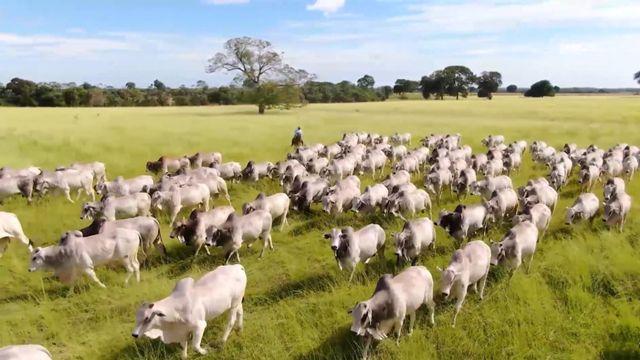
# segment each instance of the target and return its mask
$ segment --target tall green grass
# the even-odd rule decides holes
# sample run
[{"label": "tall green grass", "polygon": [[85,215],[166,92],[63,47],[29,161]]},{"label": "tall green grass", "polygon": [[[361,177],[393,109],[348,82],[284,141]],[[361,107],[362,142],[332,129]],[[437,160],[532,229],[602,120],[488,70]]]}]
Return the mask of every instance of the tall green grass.
[{"label": "tall green grass", "polygon": [[[254,107],[70,109],[0,109],[0,164],[17,167],[31,164],[49,168],[75,161],[105,161],[109,177],[143,174],[145,162],[162,154],[177,155],[211,150],[222,151],[225,159],[246,162],[284,159],[293,129],[302,125],[307,143],[337,141],[343,132],[360,130],[389,134],[400,130],[414,133],[414,147],[418,138],[430,133],[457,132],[477,151],[482,151],[480,139],[490,133],[502,133],[509,139],[544,140],[559,148],[566,142],[607,147],[619,142],[640,144],[640,100],[636,97],[560,97],[549,99],[525,99],[513,96],[497,97],[492,101],[402,101],[383,103],[320,105],[256,116]],[[437,304],[435,328],[429,327],[425,310],[419,314],[414,335],[402,338],[399,347],[392,341],[383,341],[370,353],[376,359],[447,359],[640,358],[640,227],[637,200],[623,234],[608,231],[599,220],[592,228],[586,223],[569,228],[563,225],[563,210],[579,193],[574,183],[562,191],[558,208],[546,238],[541,242],[530,272],[520,271],[509,281],[505,271],[492,269],[483,303],[471,292],[459,316],[456,329],[451,327],[453,304]],[[359,269],[352,285],[347,283],[348,274],[338,272],[328,244],[321,236],[330,227],[380,222],[389,235],[403,226],[401,221],[370,215],[343,214],[332,218],[314,207],[312,216],[292,213],[289,228],[273,234],[275,250],[258,261],[258,248],[240,250],[249,279],[245,301],[245,328],[242,335],[232,334],[224,348],[219,341],[226,318],[210,321],[203,343],[210,351],[206,359],[348,359],[359,357],[361,344],[349,331],[350,318],[346,311],[358,301],[369,297],[380,274],[397,271],[390,249],[383,264],[376,261]],[[168,238],[169,230],[164,218],[163,232],[170,254],[166,260],[153,253],[143,269],[141,283],[123,287],[124,271],[120,267],[99,268],[97,274],[109,288],[101,290],[83,278],[73,295],[48,273],[27,273],[28,255],[25,247],[13,243],[0,262],[0,345],[36,342],[47,347],[57,359],[179,359],[180,349],[149,340],[134,341],[130,336],[138,304],[166,297],[178,279],[188,276],[197,277],[223,263],[219,248],[210,257],[203,254],[192,262],[191,251]],[[28,207],[22,198],[7,201],[0,209],[17,213],[28,236],[39,244],[54,244],[62,232],[87,225],[79,219],[80,203],[68,204],[61,198],[45,198]],[[445,265],[456,246],[439,228],[436,248],[421,259],[439,284],[440,276],[435,267]],[[256,184],[229,184],[234,206],[238,208],[261,191],[272,193],[280,190],[276,182],[266,180]],[[513,177],[516,186],[547,172],[531,163],[528,153],[522,170]],[[635,179],[627,191],[640,200],[640,186]],[[485,240],[500,238],[507,227],[492,230]],[[448,197],[441,207],[452,209],[457,201]],[[467,203],[480,201],[472,196]]]}]

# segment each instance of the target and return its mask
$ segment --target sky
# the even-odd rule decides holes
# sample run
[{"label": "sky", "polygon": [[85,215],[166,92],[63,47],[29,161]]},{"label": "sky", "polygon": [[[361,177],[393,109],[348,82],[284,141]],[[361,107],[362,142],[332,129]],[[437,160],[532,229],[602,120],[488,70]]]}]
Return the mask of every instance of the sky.
[{"label": "sky", "polygon": [[275,49],[282,52],[285,62],[315,74],[320,81],[355,81],[364,74],[373,75],[377,85],[393,84],[396,78],[418,79],[448,65],[465,65],[475,72],[498,71],[503,74],[504,83],[527,87],[537,80],[548,79],[558,86],[637,87],[632,75],[640,69],[640,0],[106,0],[1,0],[0,5],[0,81],[5,83],[15,76],[42,82],[86,82],[122,87],[129,80],[144,88],[158,78],[171,87],[191,86],[201,79],[214,86],[231,83],[234,74],[207,74],[204,70],[208,59],[221,50],[225,41],[232,37],[249,36],[271,41]]}]

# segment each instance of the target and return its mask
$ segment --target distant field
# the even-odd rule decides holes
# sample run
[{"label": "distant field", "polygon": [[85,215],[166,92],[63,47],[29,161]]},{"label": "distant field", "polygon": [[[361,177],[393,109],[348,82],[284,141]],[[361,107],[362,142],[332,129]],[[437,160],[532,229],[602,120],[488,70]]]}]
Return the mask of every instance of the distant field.
[{"label": "distant field", "polygon": [[[285,158],[293,128],[302,125],[307,143],[338,141],[343,132],[360,130],[388,134],[398,131],[412,131],[415,141],[430,133],[459,132],[474,151],[483,151],[479,139],[490,133],[504,134],[508,139],[544,140],[558,148],[566,142],[607,147],[620,142],[640,144],[640,98],[631,96],[566,96],[538,99],[498,95],[494,100],[398,101],[384,103],[313,105],[289,111],[272,111],[257,117],[255,107],[37,109],[0,108],[0,166],[38,165],[46,169],[76,161],[100,160],[107,164],[108,177],[142,175],[145,162],[163,155],[178,155],[214,150],[222,152],[226,161],[276,161]],[[564,209],[579,194],[575,182],[564,190],[547,237],[541,242],[530,273],[518,272],[510,282],[504,272],[496,269],[490,275],[483,303],[471,291],[459,316],[456,329],[451,327],[453,304],[437,304],[435,328],[428,326],[425,308],[420,313],[413,336],[403,337],[398,347],[394,341],[384,341],[371,353],[374,359],[544,359],[640,358],[640,206],[640,181],[637,177],[627,190],[636,200],[624,234],[610,232],[598,220],[592,229],[586,224],[568,228],[563,225]],[[258,261],[258,248],[240,250],[249,281],[244,305],[245,327],[243,335],[232,334],[223,349],[219,341],[226,317],[210,321],[202,344],[211,351],[205,359],[351,359],[360,356],[360,342],[349,330],[351,318],[346,311],[358,301],[369,298],[380,275],[396,271],[391,246],[387,247],[386,264],[373,260],[366,270],[359,269],[352,285],[347,284],[348,274],[338,272],[329,246],[321,235],[333,226],[380,222],[387,232],[388,242],[403,223],[375,215],[330,217],[314,207],[312,216],[291,214],[289,227],[273,233],[274,250]],[[179,359],[179,348],[148,340],[134,341],[131,335],[135,311],[141,303],[165,297],[179,278],[200,275],[224,262],[219,248],[209,257],[202,254],[191,264],[191,251],[170,238],[166,218],[162,233],[171,255],[164,261],[155,252],[142,272],[142,283],[123,287],[124,271],[121,267],[99,268],[97,274],[109,287],[102,290],[84,279],[73,295],[47,273],[27,273],[28,255],[24,247],[13,243],[0,262],[0,345],[36,342],[47,347],[57,359]],[[30,208],[19,198],[0,206],[1,210],[17,213],[28,236],[38,244],[54,244],[63,231],[87,225],[79,219],[80,203],[70,204],[57,197],[37,201]],[[437,266],[445,266],[455,248],[450,238],[438,228],[436,249],[421,259],[440,285]],[[263,181],[255,185],[229,184],[236,209],[262,191],[270,193],[280,191],[277,181]],[[546,169],[533,166],[528,153],[522,171],[513,178],[517,187],[530,178],[546,174]],[[507,228],[493,230],[485,240],[499,240]],[[457,203],[448,197],[442,206],[451,210]],[[479,202],[475,196],[465,202]],[[595,192],[601,197],[601,186]]]}]

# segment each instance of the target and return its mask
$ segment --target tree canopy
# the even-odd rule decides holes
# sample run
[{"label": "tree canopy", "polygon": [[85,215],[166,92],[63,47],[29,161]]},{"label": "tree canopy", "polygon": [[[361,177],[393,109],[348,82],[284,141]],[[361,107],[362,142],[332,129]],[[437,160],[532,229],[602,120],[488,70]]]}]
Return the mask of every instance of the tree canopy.
[{"label": "tree canopy", "polygon": [[288,102],[301,97],[299,96],[291,96],[291,92],[315,77],[304,70],[297,69],[285,63],[282,58],[282,54],[274,50],[269,41],[247,37],[229,39],[223,46],[223,52],[219,52],[209,59],[205,72],[212,73],[220,71],[237,72],[236,80],[248,88],[254,89],[254,93],[248,96],[257,106],[261,115],[267,107],[274,107]]},{"label": "tree canopy", "polygon": [[506,91],[509,93],[513,93],[517,92],[518,88],[516,85],[512,84],[508,86],[507,85]]},{"label": "tree canopy", "polygon": [[640,71],[639,71],[635,73],[634,76],[634,80],[636,80],[640,85]]},{"label": "tree canopy", "polygon": [[418,91],[420,86],[418,81],[416,81],[405,79],[397,79],[395,82],[393,89],[393,93],[402,95],[402,94],[414,92]]},{"label": "tree canopy", "polygon": [[555,96],[555,91],[553,85],[547,80],[541,80],[531,85],[530,89],[525,92],[524,97],[536,97]]},{"label": "tree canopy", "polygon": [[502,76],[499,72],[493,71],[484,71],[477,78],[476,82],[478,86],[478,97],[492,98],[492,93],[497,92],[499,87],[502,85]]},{"label": "tree canopy", "polygon": [[363,77],[357,80],[357,85],[359,88],[368,89],[373,89],[375,84],[375,81],[373,77],[369,75],[364,75]]},{"label": "tree canopy", "polygon": [[468,94],[470,86],[476,82],[476,78],[472,71],[468,67],[457,65],[448,66],[442,70],[442,75],[444,79],[444,85],[446,93],[451,96],[455,96],[457,100],[461,96],[466,97]]}]

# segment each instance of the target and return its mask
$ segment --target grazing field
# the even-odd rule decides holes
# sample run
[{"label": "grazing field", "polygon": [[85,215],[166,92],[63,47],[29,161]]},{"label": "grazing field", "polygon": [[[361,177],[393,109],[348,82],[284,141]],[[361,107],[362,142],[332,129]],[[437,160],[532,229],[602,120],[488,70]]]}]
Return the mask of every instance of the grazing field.
[{"label": "grazing field", "polygon": [[[567,141],[585,147],[593,142],[603,148],[622,142],[640,144],[640,98],[607,96],[528,99],[512,96],[498,96],[492,101],[398,101],[386,103],[320,105],[257,116],[253,107],[39,109],[0,108],[0,165],[15,167],[33,165],[49,168],[75,161],[105,161],[109,178],[143,174],[145,162],[163,155],[180,155],[215,150],[223,153],[225,161],[275,161],[285,158],[293,129],[302,125],[307,143],[334,143],[347,131],[365,131],[390,134],[396,131],[412,131],[415,141],[430,133],[459,132],[475,151],[484,151],[479,139],[490,133],[504,134],[508,142],[518,139],[543,140],[559,149]],[[622,234],[607,230],[599,219],[591,228],[588,223],[569,227],[564,225],[564,210],[580,193],[574,179],[563,191],[548,234],[541,242],[530,272],[519,271],[510,281],[505,271],[492,268],[483,302],[471,291],[459,316],[456,328],[451,327],[453,303],[437,303],[435,327],[429,327],[424,307],[419,314],[414,335],[402,338],[398,347],[393,340],[382,341],[370,354],[376,359],[445,359],[640,358],[640,337],[640,179],[633,180],[627,191],[635,200],[627,226]],[[197,358],[224,359],[348,359],[360,356],[361,342],[349,330],[351,318],[346,311],[357,302],[369,298],[381,274],[397,271],[390,244],[384,265],[375,260],[358,270],[351,286],[347,282],[348,274],[338,272],[329,244],[321,236],[326,230],[339,225],[361,226],[374,221],[384,226],[391,245],[391,234],[402,226],[402,221],[375,215],[355,215],[351,213],[333,217],[314,207],[311,215],[290,212],[289,227],[273,233],[274,250],[258,261],[259,246],[240,251],[249,280],[244,304],[245,324],[242,335],[233,333],[224,347],[219,343],[226,316],[210,322],[202,343],[210,354]],[[99,267],[97,274],[109,288],[103,290],[83,279],[73,295],[48,273],[27,273],[28,255],[24,246],[13,243],[0,261],[0,344],[39,343],[50,349],[55,359],[179,359],[179,347],[131,337],[136,309],[143,302],[166,297],[178,279],[188,276],[197,277],[224,262],[220,249],[192,260],[192,251],[169,237],[168,219],[161,219],[170,257],[163,259],[154,251],[142,270],[142,282],[123,286],[124,269]],[[38,244],[55,244],[63,231],[83,227],[88,223],[79,219],[81,201],[74,204],[50,196],[29,206],[19,197],[6,202],[0,209],[18,214],[27,235]],[[438,227],[435,253],[430,249],[420,262],[432,272],[438,289],[440,276],[435,266],[445,266],[455,248],[451,239]],[[228,184],[236,210],[261,191],[272,193],[281,191],[277,181],[264,180],[256,184]],[[522,170],[513,177],[515,187],[524,184],[529,178],[545,175],[548,170],[533,166],[527,151]],[[447,193],[445,202],[433,210],[453,209],[457,203]],[[499,240],[508,227],[492,230],[485,240]],[[469,197],[465,203],[478,203],[479,197]],[[594,191],[602,198],[600,184]],[[373,181],[363,177],[363,186]]]}]

